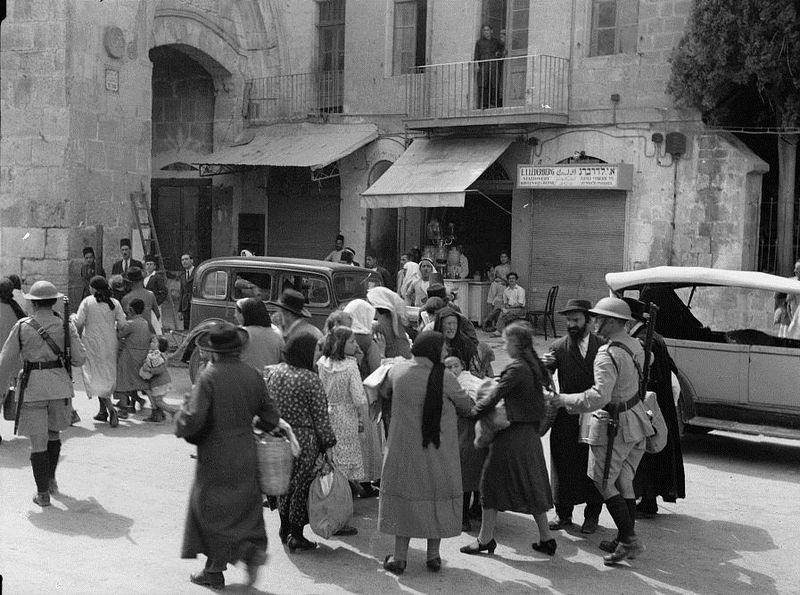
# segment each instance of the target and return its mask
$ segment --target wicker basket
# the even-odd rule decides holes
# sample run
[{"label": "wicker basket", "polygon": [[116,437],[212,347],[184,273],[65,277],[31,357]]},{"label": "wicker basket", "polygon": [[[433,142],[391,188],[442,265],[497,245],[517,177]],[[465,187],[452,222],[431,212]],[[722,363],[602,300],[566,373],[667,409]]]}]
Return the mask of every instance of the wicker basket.
[{"label": "wicker basket", "polygon": [[277,437],[267,434],[255,435],[257,455],[257,463],[260,487],[263,494],[269,496],[279,496],[288,493],[294,459],[292,455],[290,441],[283,437]]}]

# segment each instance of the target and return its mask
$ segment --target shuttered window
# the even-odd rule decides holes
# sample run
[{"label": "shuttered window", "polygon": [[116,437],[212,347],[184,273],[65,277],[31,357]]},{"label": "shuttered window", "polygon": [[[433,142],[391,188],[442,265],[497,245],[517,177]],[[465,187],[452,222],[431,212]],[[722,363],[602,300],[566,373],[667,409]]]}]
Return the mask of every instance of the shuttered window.
[{"label": "shuttered window", "polygon": [[424,65],[426,54],[426,36],[427,4],[426,0],[400,0],[395,2],[393,36],[393,75],[413,73],[415,67]]},{"label": "shuttered window", "polygon": [[599,56],[626,53],[635,53],[637,49],[638,25],[638,0],[594,0],[592,4],[592,21],[590,51],[590,56]]}]

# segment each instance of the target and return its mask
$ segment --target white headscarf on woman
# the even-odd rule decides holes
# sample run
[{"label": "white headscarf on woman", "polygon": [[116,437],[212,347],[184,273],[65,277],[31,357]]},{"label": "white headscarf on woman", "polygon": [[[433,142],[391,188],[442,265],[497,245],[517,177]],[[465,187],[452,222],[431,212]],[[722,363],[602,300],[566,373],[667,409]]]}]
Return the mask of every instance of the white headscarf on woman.
[{"label": "white headscarf on woman", "polygon": [[384,309],[390,311],[392,315],[393,330],[396,336],[400,337],[404,336],[403,324],[406,317],[406,304],[398,294],[384,287],[375,287],[368,290],[367,295],[368,301],[377,309]]},{"label": "white headscarf on woman", "polygon": [[372,334],[372,325],[376,311],[375,307],[368,302],[362,299],[356,299],[349,302],[344,308],[344,312],[350,314],[352,321],[352,329],[355,334]]},{"label": "white headscarf on woman", "polygon": [[399,288],[399,294],[402,299],[405,299],[410,289],[421,277],[418,264],[412,261],[407,261],[403,267],[405,272],[402,287]]}]

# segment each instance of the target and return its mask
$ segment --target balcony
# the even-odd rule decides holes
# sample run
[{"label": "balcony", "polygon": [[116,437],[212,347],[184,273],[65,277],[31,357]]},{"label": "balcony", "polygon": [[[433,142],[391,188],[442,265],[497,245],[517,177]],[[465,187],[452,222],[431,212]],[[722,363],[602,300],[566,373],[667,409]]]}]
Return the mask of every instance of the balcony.
[{"label": "balcony", "polygon": [[418,67],[415,73],[408,75],[407,88],[408,118],[406,122],[409,128],[416,129],[469,126],[506,125],[566,124],[568,120],[569,59],[545,55],[530,55],[491,60],[429,65]]},{"label": "balcony", "polygon": [[343,102],[343,82],[344,78],[342,70],[333,70],[250,79],[246,82],[244,92],[244,108],[246,118],[254,123],[270,123],[304,119],[310,116],[316,116],[329,113],[341,113]]}]

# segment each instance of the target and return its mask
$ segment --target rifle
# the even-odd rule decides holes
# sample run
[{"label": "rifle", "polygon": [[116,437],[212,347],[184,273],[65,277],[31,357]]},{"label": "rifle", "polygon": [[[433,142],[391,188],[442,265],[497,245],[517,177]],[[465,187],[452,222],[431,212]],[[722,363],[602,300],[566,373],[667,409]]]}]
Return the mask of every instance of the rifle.
[{"label": "rifle", "polygon": [[71,347],[70,319],[70,304],[68,296],[65,295],[63,299],[64,303],[64,314],[63,321],[64,339],[63,362],[64,367],[71,380],[72,378]]},{"label": "rifle", "polygon": [[648,304],[648,320],[644,345],[644,365],[642,371],[642,389],[641,394],[644,395],[647,389],[649,382],[649,378],[652,359],[652,344],[654,331],[657,315],[659,309],[657,305],[652,302]]}]

